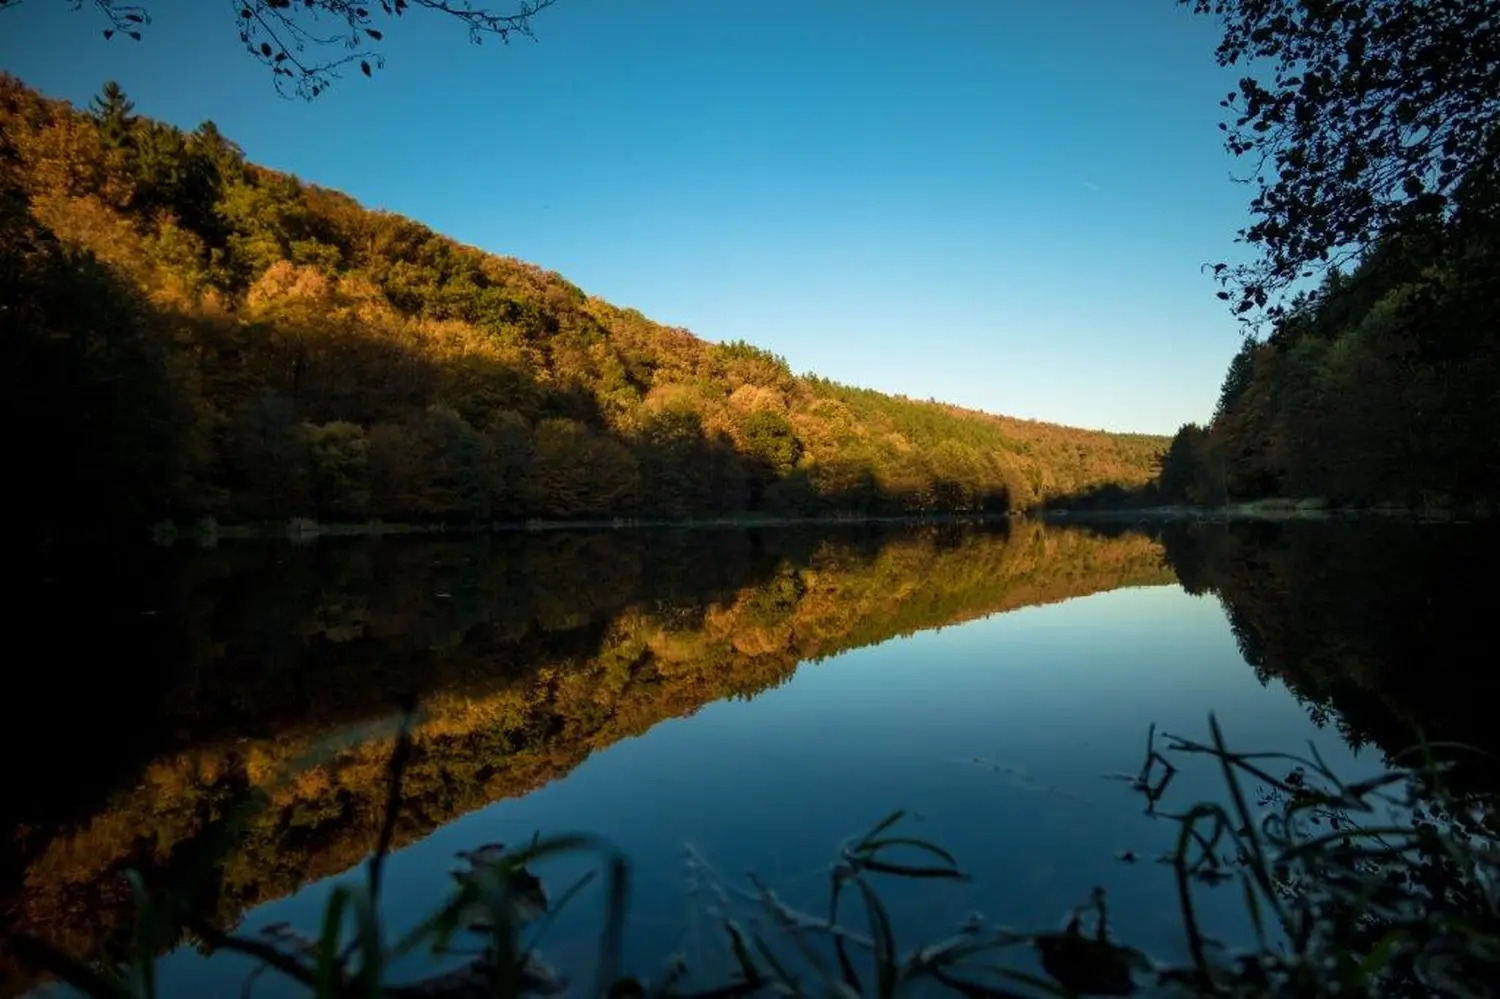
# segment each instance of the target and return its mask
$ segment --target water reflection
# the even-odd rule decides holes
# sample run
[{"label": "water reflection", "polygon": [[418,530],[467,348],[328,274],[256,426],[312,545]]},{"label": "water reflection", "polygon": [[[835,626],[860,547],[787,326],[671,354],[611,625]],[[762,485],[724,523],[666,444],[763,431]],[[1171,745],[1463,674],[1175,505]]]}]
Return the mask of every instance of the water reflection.
[{"label": "water reflection", "polygon": [[[1212,594],[1221,601],[1245,659],[1261,678],[1282,680],[1303,700],[1315,722],[1334,724],[1353,745],[1375,744],[1386,754],[1400,752],[1422,738],[1462,741],[1494,753],[1500,750],[1493,723],[1492,684],[1480,662],[1492,641],[1493,597],[1487,581],[1500,551],[1500,532],[1491,524],[1428,524],[1338,521],[1322,523],[1307,522],[1179,525],[1160,534],[1169,558],[1187,591]],[[1474,777],[1492,783],[1499,776],[1490,769]]]},{"label": "water reflection", "polygon": [[[17,831],[10,921],[85,955],[123,947],[130,903],[119,872],[130,865],[166,878],[247,799],[268,799],[203,893],[214,919],[232,925],[247,909],[352,866],[371,847],[379,821],[388,739],[378,738],[392,691],[418,691],[424,703],[396,843],[409,843],[456,817],[498,800],[520,796],[562,776],[596,750],[723,698],[752,695],[786,681],[800,662],[1008,609],[1170,578],[1154,542],[1140,537],[1111,539],[1026,525],[981,529],[549,534],[468,541],[322,545],[309,549],[236,547],[115,568],[119,589],[101,593],[103,563],[60,569],[28,620],[58,620],[54,640],[74,643],[64,662],[99,663],[107,640],[115,659],[151,664],[129,687],[128,726],[106,709],[68,722],[91,729],[109,749],[80,769],[63,754],[29,773],[38,792]],[[64,631],[60,620],[92,599],[100,610],[99,629]],[[115,766],[119,775],[110,787],[91,786],[83,772]],[[60,689],[41,709],[62,716],[69,700]]]},{"label": "water reflection", "polygon": [[[1281,748],[1311,737],[1335,765],[1363,766],[1323,722],[1332,710],[1345,735],[1393,748],[1403,725],[1369,709],[1370,693],[1341,715],[1337,669],[1379,686],[1403,675],[1381,649],[1411,650],[1411,644],[1359,644],[1346,633],[1369,625],[1351,606],[1393,570],[1420,579],[1426,569],[1369,563],[1389,542],[1278,532],[1270,536],[1203,529],[1165,536],[1050,529],[1024,522],[1006,529],[638,534],[605,533],[286,548],[238,548],[157,560],[112,605],[156,658],[152,683],[132,692],[142,724],[120,737],[116,780],[58,796],[67,765],[60,759],[16,839],[7,920],[91,956],[123,946],[129,917],[123,867],[169,880],[245,800],[264,801],[202,896],[216,922],[292,920],[312,927],[330,876],[353,866],[373,844],[381,814],[391,691],[416,691],[424,701],[386,895],[397,926],[440,901],[454,850],[540,831],[589,828],[628,850],[647,889],[636,897],[631,951],[659,955],[704,930],[681,890],[681,844],[690,842],[728,870],[755,869],[788,895],[819,890],[832,845],[898,804],[927,813],[926,832],[956,851],[977,880],[959,893],[914,889],[893,900],[905,926],[945,925],[972,907],[1022,925],[1051,922],[1098,882],[1117,894],[1141,945],[1170,950],[1178,941],[1160,869],[1118,863],[1120,849],[1150,854],[1162,833],[1104,773],[1138,765],[1148,722],[1196,734],[1213,708],[1240,745]],[[164,983],[183,992],[223,988],[226,963],[182,953],[166,962]],[[560,929],[559,959],[592,945],[583,913]],[[1365,588],[1322,589],[1345,556]],[[1439,541],[1399,549],[1409,561],[1442,557]],[[1306,654],[1314,637],[1326,647],[1361,650],[1336,661]],[[1185,793],[1213,793],[1212,780],[1185,776]],[[1441,609],[1409,618],[1412,630],[1436,626]],[[1317,663],[1322,686],[1308,685],[1304,663]],[[8,992],[28,981],[13,971]]]}]

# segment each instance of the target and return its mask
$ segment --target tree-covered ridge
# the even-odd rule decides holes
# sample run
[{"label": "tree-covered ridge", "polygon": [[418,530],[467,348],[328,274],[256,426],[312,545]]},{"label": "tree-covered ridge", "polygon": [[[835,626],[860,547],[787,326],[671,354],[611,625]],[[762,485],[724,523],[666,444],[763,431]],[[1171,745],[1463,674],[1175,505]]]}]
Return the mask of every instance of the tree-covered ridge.
[{"label": "tree-covered ridge", "polygon": [[1341,505],[1447,506],[1453,503],[1491,505],[1500,495],[1500,335],[1493,314],[1499,296],[1500,190],[1492,169],[1470,177],[1452,211],[1411,212],[1346,274],[1336,270],[1314,291],[1297,297],[1264,340],[1248,339],[1229,367],[1215,414],[1209,426],[1185,425],[1172,441],[1159,483],[1164,499],[1209,504],[1275,497],[1319,497]]},{"label": "tree-covered ridge", "polygon": [[[7,902],[8,920],[86,955],[125,943],[130,890],[118,873],[134,863],[158,878],[178,870],[236,806],[258,795],[265,799],[211,887],[210,908],[229,923],[250,907],[352,866],[372,845],[382,812],[389,741],[375,689],[419,689],[424,693],[396,842],[408,843],[459,815],[559,778],[596,750],[725,696],[748,696],[787,680],[799,664],[919,630],[1114,588],[1171,582],[1159,545],[1138,535],[1109,538],[1022,522],[1007,532],[931,528],[894,534],[724,536],[711,548],[657,536],[649,546],[615,533],[508,538],[503,545],[413,542],[355,547],[314,565],[228,554],[205,557],[179,585],[176,629],[195,635],[161,715],[162,728],[201,725],[191,743],[167,750],[121,780],[93,814],[18,830],[21,890]],[[254,623],[238,613],[235,580],[288,595]],[[267,719],[248,718],[242,707],[264,697]]]},{"label": "tree-covered ridge", "polygon": [[1321,498],[1340,505],[1491,508],[1500,493],[1500,351],[1494,317],[1500,254],[1500,6],[1495,0],[1308,2],[1294,0],[1178,0],[1221,24],[1217,61],[1243,75],[1221,102],[1226,149],[1245,166],[1252,222],[1238,234],[1252,255],[1239,265],[1214,264],[1224,298],[1254,333],[1232,361],[1210,426],[1183,426],[1164,461],[1160,493],[1168,501],[1214,504],[1269,498]]},{"label": "tree-covered ridge", "polygon": [[714,514],[1005,510],[1112,482],[1128,487],[1145,481],[1163,441],[1036,425],[1029,431],[939,405],[859,393],[792,373],[783,359],[742,343],[713,344],[587,295],[555,273],[457,244],[414,222],[253,164],[209,122],[188,133],[137,115],[127,97],[112,85],[85,112],[41,97],[10,77],[0,81],[0,279],[4,282],[7,426],[28,428],[19,444],[26,460],[70,459],[31,494],[28,514],[47,525],[112,516],[127,525],[162,517],[248,520],[286,518],[483,521]]},{"label": "tree-covered ridge", "polygon": [[1181,0],[1220,19],[1224,32],[1217,54],[1221,65],[1241,67],[1246,75],[1224,101],[1227,148],[1251,167],[1253,224],[1240,234],[1259,256],[1245,267],[1214,266],[1237,313],[1257,318],[1249,328],[1268,335],[1247,339],[1229,367],[1211,424],[1183,426],[1167,454],[1160,485],[1165,499],[1203,504],[1274,498],[1321,498],[1340,505],[1491,508],[1500,491],[1500,347],[1493,309],[1500,292],[1500,86],[1494,69],[1500,34],[1496,0],[1441,0],[1418,6],[1388,0],[1354,3],[1240,2],[1236,0]]}]

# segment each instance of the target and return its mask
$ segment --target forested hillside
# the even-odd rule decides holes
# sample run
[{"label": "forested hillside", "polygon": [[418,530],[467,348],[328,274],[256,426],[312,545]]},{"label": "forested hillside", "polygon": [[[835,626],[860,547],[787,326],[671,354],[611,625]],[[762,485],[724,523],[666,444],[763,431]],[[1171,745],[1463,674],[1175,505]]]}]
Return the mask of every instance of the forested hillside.
[{"label": "forested hillside", "polygon": [[49,469],[30,476],[24,511],[35,523],[142,523],[161,518],[492,521],[734,513],[1004,511],[1077,492],[1145,483],[1165,442],[985,416],[795,376],[781,358],[743,343],[714,344],[589,296],[555,273],[460,245],[408,219],[363,208],[349,197],[255,166],[209,122],[188,133],[136,115],[127,97],[112,85],[85,111],[43,98],[8,76],[0,79],[0,298],[3,302],[6,425],[21,467]]},{"label": "forested hillside", "polygon": [[1253,167],[1252,225],[1239,235],[1258,254],[1247,267],[1215,266],[1237,315],[1262,317],[1229,367],[1210,426],[1183,426],[1172,445],[1160,484],[1165,499],[1207,504],[1268,498],[1323,498],[1335,504],[1490,509],[1500,496],[1500,350],[1495,307],[1500,298],[1500,159],[1500,3],[1472,0],[1417,7],[1394,0],[1353,4],[1274,4],[1195,0],[1195,9],[1222,18],[1221,66],[1260,64],[1224,102],[1227,149]]},{"label": "forested hillside", "polygon": [[1162,473],[1161,492],[1166,499],[1208,504],[1272,497],[1320,497],[1341,505],[1447,506],[1456,503],[1491,503],[1500,496],[1500,349],[1493,307],[1500,292],[1495,264],[1500,236],[1493,185],[1485,178],[1468,189],[1457,215],[1415,216],[1390,234],[1347,275],[1336,271],[1315,291],[1300,298],[1265,340],[1248,339],[1229,367],[1212,423],[1182,427],[1172,444]]}]

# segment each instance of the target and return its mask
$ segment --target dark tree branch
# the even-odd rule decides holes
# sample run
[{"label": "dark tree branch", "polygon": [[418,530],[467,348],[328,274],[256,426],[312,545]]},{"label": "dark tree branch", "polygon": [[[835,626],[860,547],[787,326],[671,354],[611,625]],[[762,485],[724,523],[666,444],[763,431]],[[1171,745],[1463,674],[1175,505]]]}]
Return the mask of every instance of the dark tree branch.
[{"label": "dark tree branch", "polygon": [[1251,264],[1216,271],[1236,312],[1253,323],[1284,316],[1284,300],[1294,282],[1327,271],[1337,259],[1360,256],[1412,214],[1448,217],[1469,175],[1493,167],[1500,130],[1500,0],[1277,0],[1178,0],[1197,13],[1217,17],[1223,32],[1216,54],[1220,66],[1243,68],[1245,75],[1221,103],[1226,149],[1255,164],[1243,180],[1257,187],[1249,207],[1255,219],[1240,239],[1260,251]]},{"label": "dark tree branch", "polygon": [[[443,14],[463,24],[473,44],[492,37],[508,43],[513,37],[534,37],[532,19],[557,0],[509,0],[505,9],[458,0],[229,0],[230,15],[247,52],[270,70],[279,93],[309,99],[317,96],[341,76],[342,69],[355,65],[367,76],[386,64],[379,50],[387,26],[413,9]],[[128,3],[121,0],[59,0],[77,10],[90,5],[104,18],[106,39],[121,34],[139,41],[143,29],[151,23],[150,2]],[[0,12],[19,6],[22,0],[0,0]]]}]

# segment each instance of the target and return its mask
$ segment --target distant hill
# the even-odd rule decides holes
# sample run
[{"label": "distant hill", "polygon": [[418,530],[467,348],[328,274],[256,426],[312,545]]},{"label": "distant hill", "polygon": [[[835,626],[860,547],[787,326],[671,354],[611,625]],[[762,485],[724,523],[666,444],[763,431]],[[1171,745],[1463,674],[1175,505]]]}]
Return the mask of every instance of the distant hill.
[{"label": "distant hill", "polygon": [[351,198],[254,165],[209,122],[188,133],[137,115],[120,89],[109,85],[85,112],[38,95],[13,78],[0,76],[0,291],[7,428],[21,428],[11,459],[40,470],[24,511],[36,522],[141,524],[160,518],[489,521],[764,514],[999,512],[1148,482],[1166,440],[1012,420],[861,390],[793,373],[783,359],[744,343],[714,344],[588,295],[555,273],[459,244],[401,216],[364,209]]}]

